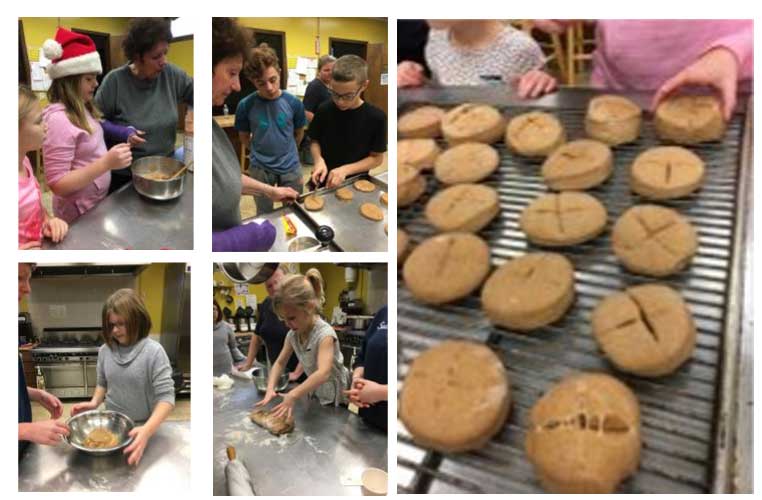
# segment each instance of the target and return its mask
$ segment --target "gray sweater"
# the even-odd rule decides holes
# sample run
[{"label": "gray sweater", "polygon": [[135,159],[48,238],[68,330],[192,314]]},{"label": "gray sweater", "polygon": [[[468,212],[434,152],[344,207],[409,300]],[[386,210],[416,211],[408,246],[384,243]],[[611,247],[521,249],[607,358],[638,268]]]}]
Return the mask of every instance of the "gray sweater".
[{"label": "gray sweater", "polygon": [[233,330],[227,323],[221,321],[214,324],[213,337],[213,376],[219,376],[223,374],[230,373],[233,363],[244,361],[246,358],[238,348]]},{"label": "gray sweater", "polygon": [[121,346],[116,344],[111,348],[105,344],[100,347],[97,364],[97,385],[107,390],[105,402],[107,410],[118,411],[127,415],[135,421],[140,422],[147,420],[158,402],[165,401],[174,405],[175,395],[172,371],[168,357],[161,344],[149,338],[145,338],[130,346]]},{"label": "gray sweater", "polygon": [[231,143],[224,130],[213,119],[212,128],[212,217],[213,230],[217,231],[231,228],[241,224],[240,207],[242,188],[240,165],[238,157]]},{"label": "gray sweater", "polygon": [[157,78],[150,80],[140,79],[133,75],[127,64],[111,71],[104,77],[95,97],[95,103],[106,119],[121,125],[131,125],[145,132],[145,143],[132,149],[133,160],[152,155],[170,156],[175,148],[178,117],[177,103],[182,102],[193,105],[193,79],[179,68],[168,63]]}]

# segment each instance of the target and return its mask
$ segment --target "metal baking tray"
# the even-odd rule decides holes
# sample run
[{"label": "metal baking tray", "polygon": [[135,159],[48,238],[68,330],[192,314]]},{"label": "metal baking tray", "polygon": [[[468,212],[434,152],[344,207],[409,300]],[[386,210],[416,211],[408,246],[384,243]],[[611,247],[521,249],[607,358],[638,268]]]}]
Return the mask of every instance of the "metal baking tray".
[{"label": "metal baking tray", "polygon": [[[649,380],[616,372],[598,350],[590,328],[590,313],[603,296],[625,287],[658,280],[631,274],[619,265],[611,249],[610,229],[623,210],[641,201],[628,187],[628,167],[639,152],[658,144],[650,116],[644,116],[641,138],[635,143],[614,148],[615,174],[603,185],[589,191],[606,205],[609,215],[606,233],[591,242],[560,250],[575,266],[576,301],[561,321],[527,335],[491,326],[480,309],[479,293],[445,307],[429,307],[414,300],[398,274],[398,391],[402,387],[410,362],[426,349],[448,338],[464,338],[489,344],[504,360],[512,386],[511,412],[504,429],[481,450],[464,454],[441,454],[416,445],[400,421],[398,427],[398,493],[539,493],[543,492],[523,449],[528,412],[544,391],[569,372],[600,371],[614,374],[634,391],[641,405],[643,447],[639,471],[619,486],[620,493],[685,493],[734,491],[736,435],[751,439],[751,428],[736,431],[738,364],[742,313],[741,258],[745,244],[746,212],[750,211],[751,137],[751,107],[734,114],[723,142],[689,147],[706,161],[707,175],[703,189],[689,198],[662,203],[677,210],[691,221],[699,233],[699,249],[689,269],[662,281],[681,291],[698,325],[697,346],[692,359],[670,376]],[[493,266],[538,248],[528,243],[518,225],[520,213],[529,202],[546,190],[539,172],[540,163],[513,156],[502,143],[496,145],[502,159],[498,171],[484,182],[499,191],[501,213],[480,235],[490,243]],[[570,140],[583,137],[586,104],[595,93],[589,89],[563,89],[528,106],[499,89],[447,89],[400,92],[398,116],[424,103],[448,107],[464,102],[482,102],[496,106],[511,116],[537,108],[555,114],[565,126]],[[398,211],[398,225],[409,233],[413,245],[436,233],[422,215],[426,202],[439,186],[429,175],[427,192],[413,206]],[[648,95],[629,95],[647,109]]]},{"label": "metal baking tray", "polygon": [[[322,225],[327,225],[334,230],[334,243],[340,250],[355,252],[386,252],[388,247],[388,237],[384,230],[384,225],[388,223],[388,208],[380,200],[381,193],[388,191],[387,183],[381,178],[368,175],[362,175],[348,179],[338,187],[318,189],[315,193],[323,197],[325,202],[323,209],[319,211],[311,211],[304,209],[303,200],[293,205],[295,210],[301,213],[302,217],[311,221],[315,228]],[[362,216],[359,210],[361,205],[367,202],[373,203],[383,210],[384,221],[372,221]],[[358,180],[367,180],[374,183],[378,189],[370,193],[360,192],[351,185]],[[335,191],[342,187],[347,187],[352,190],[354,196],[352,200],[346,201],[339,200],[335,195]]]}]

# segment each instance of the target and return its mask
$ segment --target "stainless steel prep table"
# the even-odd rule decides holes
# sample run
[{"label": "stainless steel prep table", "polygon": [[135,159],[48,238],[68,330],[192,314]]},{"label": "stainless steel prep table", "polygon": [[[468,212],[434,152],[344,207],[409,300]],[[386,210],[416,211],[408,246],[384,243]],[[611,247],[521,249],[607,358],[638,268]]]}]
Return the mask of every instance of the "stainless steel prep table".
[{"label": "stainless steel prep table", "polygon": [[185,178],[183,193],[178,199],[164,201],[157,201],[146,198],[137,193],[131,182],[111,194],[94,208],[76,220],[70,227],[67,235],[62,242],[56,245],[45,239],[42,249],[95,250],[115,250],[119,249],[152,250],[166,249],[175,250],[189,250],[193,248],[193,189],[194,175],[188,171]]},{"label": "stainless steel prep table", "polygon": [[[249,421],[249,415],[255,403],[261,399],[253,383],[236,378],[233,387],[225,391],[214,389],[214,480],[213,487],[214,495],[227,495],[224,470],[227,463],[226,446],[235,446],[238,458],[247,466],[257,495],[361,495],[360,486],[342,486],[345,478],[358,479],[365,468],[372,467],[387,470],[387,435],[366,425],[360,418],[342,407],[324,407],[314,400],[299,399],[295,406],[295,430],[287,435],[276,437]],[[278,399],[267,406],[277,404]]]},{"label": "stainless steel prep table", "polygon": [[[388,207],[380,202],[381,192],[388,192],[388,173],[384,172],[376,176],[364,175],[351,178],[338,187],[316,191],[325,198],[325,207],[319,211],[309,211],[299,204],[293,205],[286,205],[267,214],[244,220],[244,224],[252,222],[260,223],[268,219],[276,228],[276,239],[270,251],[289,251],[288,246],[296,238],[305,236],[314,238],[319,225],[329,225],[335,232],[333,243],[327,249],[333,251],[363,251],[386,252],[388,248],[388,237],[384,230],[384,225],[388,223]],[[360,205],[366,202],[375,203],[384,213],[384,221],[372,221],[362,216],[359,212]],[[359,192],[351,186],[359,179],[369,180],[377,186],[376,190],[370,193]],[[287,239],[281,217],[285,215],[296,225],[297,235]],[[339,201],[335,196],[335,191],[341,187],[348,187],[354,194],[353,201]]]},{"label": "stainless steel prep table", "polygon": [[[641,200],[629,191],[628,168],[636,154],[657,143],[650,114],[645,113],[641,138],[634,143],[614,148],[615,170],[610,180],[589,192],[603,202],[609,213],[608,231],[593,241],[557,250],[574,262],[577,299],[563,320],[527,335],[491,326],[481,311],[478,292],[454,305],[432,308],[416,302],[398,279],[398,375],[400,388],[410,362],[422,351],[447,338],[468,338],[491,345],[504,360],[512,383],[512,410],[504,429],[480,452],[447,456],[416,445],[401,424],[398,436],[398,491],[419,493],[472,492],[533,493],[542,491],[522,448],[528,411],[546,389],[565,374],[580,370],[610,371],[632,388],[641,403],[643,446],[640,469],[619,487],[619,492],[750,492],[752,423],[749,410],[751,402],[751,320],[749,266],[752,232],[751,164],[752,136],[751,99],[742,98],[722,142],[690,146],[708,164],[705,184],[698,193],[680,200],[658,202],[678,210],[694,224],[699,235],[699,249],[689,268],[662,281],[681,291],[694,316],[698,332],[695,356],[671,376],[649,380],[616,372],[600,353],[590,333],[589,319],[592,309],[604,295],[628,286],[655,280],[625,272],[611,252],[610,228],[622,211]],[[502,143],[496,145],[502,160],[497,172],[484,182],[498,189],[502,214],[479,234],[489,242],[494,266],[513,257],[540,249],[527,242],[517,223],[522,209],[546,189],[539,175],[539,163],[510,154]],[[583,119],[588,100],[599,92],[591,89],[565,88],[535,101],[520,101],[504,88],[424,88],[398,93],[399,115],[421,103],[450,107],[467,101],[491,104],[513,115],[532,109],[544,109],[556,115],[565,124],[570,140],[584,136]],[[421,211],[438,184],[430,178],[426,194],[412,206],[398,212],[398,221],[416,244],[434,233]],[[651,101],[649,93],[628,96],[647,110]]]},{"label": "stainless steel prep table", "polygon": [[119,452],[99,457],[83,453],[63,442],[53,447],[31,443],[19,464],[19,491],[94,492],[127,492],[138,491],[155,494],[164,491],[173,494],[190,492],[191,431],[189,421],[170,421],[162,424],[149,442],[138,466],[128,466],[126,456]]}]

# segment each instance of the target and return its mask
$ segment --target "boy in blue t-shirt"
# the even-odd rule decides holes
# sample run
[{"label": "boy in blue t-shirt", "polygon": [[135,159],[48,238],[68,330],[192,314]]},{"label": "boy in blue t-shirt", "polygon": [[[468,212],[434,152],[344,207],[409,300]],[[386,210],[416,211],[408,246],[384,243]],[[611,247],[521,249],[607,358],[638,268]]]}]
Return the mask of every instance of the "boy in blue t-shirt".
[{"label": "boy in blue t-shirt", "polygon": [[[236,110],[235,127],[238,131],[242,144],[250,143],[250,160],[249,175],[256,180],[273,186],[290,187],[300,193],[304,190],[297,146],[302,140],[307,122],[303,104],[294,96],[280,89],[280,68],[277,56],[273,50],[263,43],[253,50],[244,70],[257,90],[240,101]],[[273,211],[273,201],[264,197],[254,197],[258,215]]]}]

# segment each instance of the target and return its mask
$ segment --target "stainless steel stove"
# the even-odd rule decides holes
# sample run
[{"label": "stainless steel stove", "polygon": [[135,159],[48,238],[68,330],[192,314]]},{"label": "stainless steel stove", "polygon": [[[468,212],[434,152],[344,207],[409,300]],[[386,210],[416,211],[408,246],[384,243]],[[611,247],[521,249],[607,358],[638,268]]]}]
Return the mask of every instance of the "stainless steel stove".
[{"label": "stainless steel stove", "polygon": [[52,328],[44,329],[41,338],[40,344],[31,351],[35,365],[43,375],[46,390],[60,398],[84,398],[92,396],[96,385],[96,368],[98,351],[102,341],[100,337],[101,327],[82,327],[80,328]]}]

